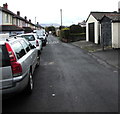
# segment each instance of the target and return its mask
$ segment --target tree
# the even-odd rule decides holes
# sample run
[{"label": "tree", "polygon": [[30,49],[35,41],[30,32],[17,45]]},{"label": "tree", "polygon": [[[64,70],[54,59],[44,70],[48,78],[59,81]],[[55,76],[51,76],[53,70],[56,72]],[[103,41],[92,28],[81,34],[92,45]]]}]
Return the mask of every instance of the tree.
[{"label": "tree", "polygon": [[50,31],[55,31],[55,27],[54,26],[50,26],[45,28],[47,29],[45,30]]}]

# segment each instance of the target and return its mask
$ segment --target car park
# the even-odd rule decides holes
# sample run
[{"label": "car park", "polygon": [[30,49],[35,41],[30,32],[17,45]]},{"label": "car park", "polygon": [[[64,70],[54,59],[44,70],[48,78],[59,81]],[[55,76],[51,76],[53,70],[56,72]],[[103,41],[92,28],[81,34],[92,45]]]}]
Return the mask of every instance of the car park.
[{"label": "car park", "polygon": [[37,53],[37,50],[34,45],[31,45],[26,39],[22,38],[18,38],[14,37],[16,38],[11,38],[0,41],[0,70],[2,73],[2,75],[0,77],[0,90],[2,90],[3,99],[20,92],[24,90],[27,91],[24,93],[28,94],[32,93],[33,87],[33,74],[37,65],[38,67],[40,63],[40,59]]},{"label": "car park", "polygon": [[28,33],[24,34],[21,34],[16,36],[21,37],[27,39],[30,43],[36,47],[38,51],[38,55],[40,56],[42,49],[42,42],[39,38],[38,40],[38,37],[36,33]]}]

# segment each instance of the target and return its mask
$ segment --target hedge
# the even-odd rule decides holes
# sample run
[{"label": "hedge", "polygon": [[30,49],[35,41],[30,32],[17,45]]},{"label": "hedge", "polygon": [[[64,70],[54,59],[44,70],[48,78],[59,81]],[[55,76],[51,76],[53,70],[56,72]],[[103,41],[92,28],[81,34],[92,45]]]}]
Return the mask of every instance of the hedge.
[{"label": "hedge", "polygon": [[72,33],[70,32],[70,28],[63,28],[60,32],[60,39],[63,41],[68,42],[81,40],[85,40],[86,34],[87,33]]}]

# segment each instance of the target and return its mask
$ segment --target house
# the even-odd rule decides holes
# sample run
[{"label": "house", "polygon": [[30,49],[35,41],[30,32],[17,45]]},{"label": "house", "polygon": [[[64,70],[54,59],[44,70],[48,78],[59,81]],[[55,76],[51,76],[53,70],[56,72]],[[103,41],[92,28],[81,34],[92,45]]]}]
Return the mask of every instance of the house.
[{"label": "house", "polygon": [[4,6],[2,7],[0,7],[0,19],[1,17],[0,22],[0,29],[1,29],[0,33],[9,33],[10,35],[17,34],[32,32],[37,26],[31,22],[30,18],[28,22],[26,15],[25,18],[21,17],[20,15],[20,11],[17,11],[17,14],[13,13],[12,11],[8,10],[8,5],[7,3],[2,5]]},{"label": "house", "polygon": [[86,27],[86,21],[85,20],[83,21],[78,23],[78,25],[80,25],[82,27]]},{"label": "house", "polygon": [[[86,41],[88,41],[98,44],[102,44],[101,33],[103,31],[103,25],[101,29],[101,20],[102,18],[104,22],[103,16],[104,17],[106,15],[115,15],[119,13],[117,12],[91,12],[88,17],[86,21]],[[110,31],[113,30],[113,27],[111,26],[112,27]],[[113,35],[112,33],[111,37]],[[109,18],[108,20],[110,21]],[[105,28],[104,29],[106,28],[104,25]]]},{"label": "house", "polygon": [[[2,29],[1,33],[9,33],[11,35],[12,34],[19,33],[23,33],[24,31],[24,29],[19,26],[18,27],[16,23],[14,23],[14,21],[16,18],[15,19],[15,14],[9,10],[8,11],[8,7],[7,3],[2,5],[4,6],[2,7],[0,7],[0,13],[1,17],[0,28]],[[18,24],[18,21],[17,22]]]}]

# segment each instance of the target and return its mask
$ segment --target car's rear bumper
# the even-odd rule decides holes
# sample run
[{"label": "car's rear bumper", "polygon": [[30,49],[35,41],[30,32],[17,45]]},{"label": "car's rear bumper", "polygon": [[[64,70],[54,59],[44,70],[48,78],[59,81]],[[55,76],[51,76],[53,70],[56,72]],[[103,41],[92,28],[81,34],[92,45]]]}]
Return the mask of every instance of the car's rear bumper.
[{"label": "car's rear bumper", "polygon": [[20,92],[27,86],[29,78],[27,75],[28,75],[28,73],[25,75],[21,76],[14,78],[13,77],[13,82],[11,87],[5,88],[2,89],[2,95],[3,99],[6,98],[11,97],[11,96],[16,94],[16,93]]}]

